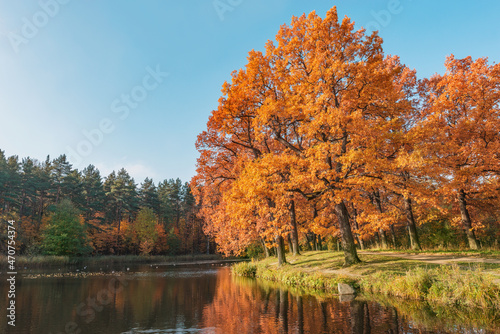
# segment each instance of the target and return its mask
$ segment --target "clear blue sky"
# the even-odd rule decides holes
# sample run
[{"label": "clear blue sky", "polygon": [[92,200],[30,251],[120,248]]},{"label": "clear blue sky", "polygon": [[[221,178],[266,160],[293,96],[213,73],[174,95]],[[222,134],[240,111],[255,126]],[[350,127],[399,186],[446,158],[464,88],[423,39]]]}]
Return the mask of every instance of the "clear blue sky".
[{"label": "clear blue sky", "polygon": [[336,4],[340,17],[347,15],[360,26],[379,30],[384,42],[384,52],[399,55],[405,64],[416,69],[420,78],[443,72],[445,57],[452,53],[457,57],[489,57],[491,62],[500,62],[500,1],[373,0],[311,1],[287,0],[113,0],[93,1],[71,0],[0,0],[0,148],[10,155],[29,156],[43,161],[49,153],[52,159],[64,153],[78,170],[94,163],[105,175],[124,166],[139,184],[147,175],[157,181],[178,177],[187,182],[194,175],[197,152],[194,146],[197,134],[204,130],[210,113],[217,105],[221,87],[232,71],[245,66],[247,53],[253,49],[262,50],[267,39],[273,39],[281,25],[290,22],[291,18],[314,10],[323,17],[328,9]]}]

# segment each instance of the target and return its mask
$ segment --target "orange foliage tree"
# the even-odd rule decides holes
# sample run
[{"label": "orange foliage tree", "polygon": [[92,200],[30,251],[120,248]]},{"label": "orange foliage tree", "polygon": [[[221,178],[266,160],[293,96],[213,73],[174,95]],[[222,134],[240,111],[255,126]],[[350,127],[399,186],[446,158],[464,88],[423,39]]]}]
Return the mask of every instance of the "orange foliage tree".
[{"label": "orange foliage tree", "polygon": [[446,74],[436,75],[422,83],[422,91],[424,98],[424,106],[421,129],[426,135],[426,145],[435,158],[436,164],[431,172],[439,181],[441,195],[458,205],[461,223],[466,234],[471,249],[478,249],[479,245],[475,233],[476,228],[470,214],[470,206],[483,204],[494,199],[498,200],[500,160],[500,64],[489,65],[487,58],[480,58],[474,61],[471,57],[457,59],[452,55],[446,59]]},{"label": "orange foliage tree", "polygon": [[[254,51],[250,52],[245,70],[234,72],[231,84],[225,83],[219,107],[212,115],[207,125],[208,130],[199,136],[198,145],[201,155],[198,161],[198,173],[193,182],[204,192],[217,190],[218,195],[210,200],[217,201],[217,217],[210,215],[211,228],[218,233],[228,232],[227,227],[256,231],[261,236],[274,231],[277,240],[290,231],[290,205],[299,199],[321,203],[320,207],[333,209],[342,240],[346,265],[359,262],[350,225],[347,204],[359,198],[363,189],[372,185],[371,180],[379,178],[393,156],[400,152],[394,150],[403,132],[408,111],[413,108],[407,93],[415,83],[414,73],[400,64],[397,57],[385,57],[382,50],[382,40],[374,33],[368,37],[363,30],[355,31],[353,22],[346,18],[339,23],[335,7],[322,19],[314,13],[293,19],[291,26],[282,26],[276,38],[277,44],[268,41],[265,54]],[[213,210],[213,205],[205,203],[204,207]],[[262,219],[267,220],[263,226]]]}]

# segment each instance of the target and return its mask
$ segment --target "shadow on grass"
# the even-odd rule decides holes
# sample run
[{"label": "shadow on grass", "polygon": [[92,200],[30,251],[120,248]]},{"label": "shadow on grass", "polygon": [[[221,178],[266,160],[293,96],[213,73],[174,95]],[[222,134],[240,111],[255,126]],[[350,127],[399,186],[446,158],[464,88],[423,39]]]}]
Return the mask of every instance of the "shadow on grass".
[{"label": "shadow on grass", "polygon": [[398,258],[391,258],[387,257],[383,258],[370,258],[366,256],[362,257],[363,262],[359,264],[352,266],[351,269],[356,273],[364,275],[368,275],[374,273],[378,271],[389,272],[399,274],[404,274],[409,270],[413,269],[417,267],[424,267],[429,269],[439,267],[439,264],[426,263],[415,260],[409,260]]}]

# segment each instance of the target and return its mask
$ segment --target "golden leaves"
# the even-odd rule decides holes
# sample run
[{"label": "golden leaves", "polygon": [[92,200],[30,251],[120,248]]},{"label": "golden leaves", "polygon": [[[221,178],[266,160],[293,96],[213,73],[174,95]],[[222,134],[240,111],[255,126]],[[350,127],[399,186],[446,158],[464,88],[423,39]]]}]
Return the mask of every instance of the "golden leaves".
[{"label": "golden leaves", "polygon": [[[255,238],[287,233],[290,229],[289,205],[292,200],[297,203],[297,212],[306,228],[325,231],[327,225],[335,219],[329,207],[342,201],[348,202],[359,210],[360,221],[371,227],[367,231],[386,227],[400,219],[402,198],[411,198],[421,206],[439,205],[438,188],[448,191],[459,183],[472,180],[476,190],[483,184],[498,184],[500,115],[499,106],[500,66],[489,66],[485,57],[474,61],[469,57],[458,61],[452,56],[446,60],[447,73],[417,82],[415,71],[401,64],[398,56],[384,56],[381,39],[375,32],[368,37],[363,30],[355,31],[353,22],[346,16],[340,23],[334,6],[323,19],[314,12],[293,18],[290,25],[282,25],[274,41],[267,42],[265,53],[251,50],[246,67],[232,73],[231,83],[224,83],[218,109],[212,112],[205,131],[198,138],[197,147],[201,154],[198,160],[197,176],[192,181],[199,201],[204,207],[201,211],[210,226],[207,230],[217,237],[225,251],[237,251]],[[384,212],[376,211],[367,197],[380,190],[386,205]],[[313,221],[312,213],[316,210],[317,216]]]}]

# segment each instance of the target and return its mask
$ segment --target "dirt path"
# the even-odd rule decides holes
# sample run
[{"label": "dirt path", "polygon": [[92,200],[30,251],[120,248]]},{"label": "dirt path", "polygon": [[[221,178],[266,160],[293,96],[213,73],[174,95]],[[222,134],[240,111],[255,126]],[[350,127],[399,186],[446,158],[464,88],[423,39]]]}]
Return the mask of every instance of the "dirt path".
[{"label": "dirt path", "polygon": [[487,263],[500,264],[500,259],[488,259],[476,257],[458,256],[451,255],[429,254],[412,254],[402,253],[380,252],[358,251],[358,254],[363,255],[363,254],[372,255],[380,255],[389,256],[419,261],[436,264],[449,264],[455,262],[464,262],[483,263]]}]

